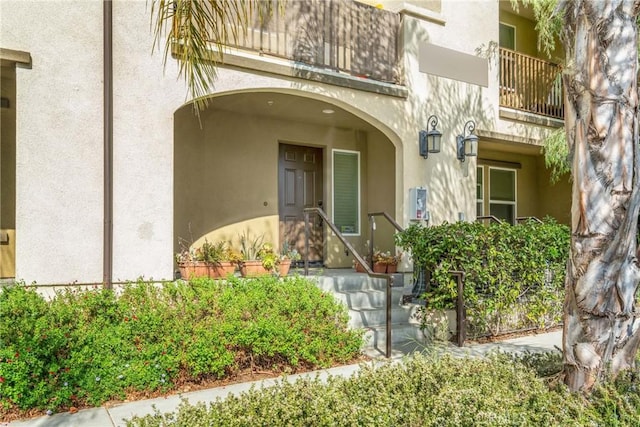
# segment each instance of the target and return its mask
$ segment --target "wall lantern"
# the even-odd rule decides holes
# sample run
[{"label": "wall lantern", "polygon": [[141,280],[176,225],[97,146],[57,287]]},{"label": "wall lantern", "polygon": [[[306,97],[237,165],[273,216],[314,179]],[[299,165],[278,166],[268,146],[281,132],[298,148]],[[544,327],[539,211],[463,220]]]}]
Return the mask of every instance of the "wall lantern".
[{"label": "wall lantern", "polygon": [[441,139],[442,133],[437,130],[436,127],[438,120],[436,116],[432,114],[427,121],[427,128],[430,124],[432,129],[428,131],[422,130],[419,133],[419,153],[423,158],[427,159],[429,153],[436,153],[440,152]]},{"label": "wall lantern", "polygon": [[473,134],[473,132],[475,129],[475,122],[471,120],[466,122],[463,130],[463,134],[456,137],[457,147],[457,158],[462,162],[464,162],[466,157],[473,156],[477,156],[478,142],[479,139],[477,135]]}]

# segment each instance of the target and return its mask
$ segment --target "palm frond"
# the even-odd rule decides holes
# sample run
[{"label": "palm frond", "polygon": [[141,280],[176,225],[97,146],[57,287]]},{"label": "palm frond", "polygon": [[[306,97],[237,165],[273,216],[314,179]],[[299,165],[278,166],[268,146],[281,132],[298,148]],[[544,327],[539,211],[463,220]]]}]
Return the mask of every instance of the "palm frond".
[{"label": "palm frond", "polygon": [[253,24],[252,20],[257,18],[261,22],[277,8],[283,13],[285,0],[151,0],[151,26],[154,36],[152,52],[164,45],[163,63],[165,67],[171,57],[177,59],[179,76],[183,78],[187,87],[187,98],[193,100],[196,114],[207,105],[207,97],[211,92],[216,79],[218,66],[224,62],[224,54],[229,45],[236,44],[241,36],[246,36],[247,29]]}]

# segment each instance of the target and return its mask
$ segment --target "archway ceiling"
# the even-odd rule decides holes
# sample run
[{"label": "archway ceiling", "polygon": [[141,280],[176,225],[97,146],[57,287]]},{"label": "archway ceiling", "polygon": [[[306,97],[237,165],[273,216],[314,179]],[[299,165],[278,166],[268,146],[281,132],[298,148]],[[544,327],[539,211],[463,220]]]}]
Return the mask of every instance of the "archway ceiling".
[{"label": "archway ceiling", "polygon": [[[292,121],[317,125],[321,125],[345,129],[359,130],[367,132],[376,130],[371,124],[337,106],[318,100],[295,95],[271,92],[246,92],[224,95],[210,98],[208,109],[212,109],[252,116]],[[326,114],[321,111],[328,109],[334,110],[334,114]]]}]

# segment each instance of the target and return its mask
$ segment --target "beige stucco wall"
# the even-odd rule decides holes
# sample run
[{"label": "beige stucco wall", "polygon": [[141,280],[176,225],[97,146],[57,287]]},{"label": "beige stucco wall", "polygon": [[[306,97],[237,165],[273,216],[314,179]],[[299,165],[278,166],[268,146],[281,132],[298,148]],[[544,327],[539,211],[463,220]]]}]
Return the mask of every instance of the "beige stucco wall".
[{"label": "beige stucco wall", "polygon": [[[0,5],[0,41],[1,47],[30,52],[33,62],[32,68],[18,68],[16,72],[17,216],[16,277],[27,282],[47,283],[98,282],[102,280],[103,220],[103,51],[102,28],[103,4],[99,1],[2,1]],[[144,1],[114,1],[114,27],[114,280],[142,277],[172,278],[172,181],[173,113],[184,101],[184,85],[172,75],[164,76],[160,54],[151,55],[152,42],[149,27],[149,11]],[[169,65],[167,73],[175,69]]]},{"label": "beige stucco wall", "polygon": [[551,173],[544,164],[544,158],[540,157],[537,159],[539,175],[540,200],[541,202],[540,207],[541,211],[538,215],[549,215],[555,218],[559,222],[567,225],[571,225],[571,219],[572,183],[568,175],[563,176],[558,182],[551,183]]},{"label": "beige stucco wall", "polygon": [[[404,174],[403,203],[407,204],[409,188],[420,186],[428,189],[428,206],[433,224],[456,221],[460,212],[467,218],[475,218],[475,158],[463,163],[457,160],[455,137],[463,132],[464,123],[473,119],[479,129],[494,128],[498,103],[496,73],[490,69],[488,89],[466,83],[424,74],[419,71],[417,59],[419,44],[430,43],[456,50],[474,56],[477,49],[486,48],[492,40],[497,40],[498,30],[497,22],[498,2],[463,1],[459,2],[443,2],[440,16],[444,23],[409,15],[404,18],[405,44],[405,69],[408,85],[411,89],[406,108],[406,114],[415,117],[415,122],[408,126],[412,131],[412,135],[406,135],[407,146],[404,159]],[[438,129],[443,133],[441,153],[430,155],[426,160],[417,155],[417,129],[426,129],[426,119],[433,113],[439,118]],[[471,16],[475,25],[467,25]],[[409,221],[405,213],[403,220]]]},{"label": "beige stucco wall", "polygon": [[[382,212],[393,213],[395,209],[394,198],[389,196],[395,194],[395,186],[396,168],[394,147],[382,140],[383,136],[378,133],[368,133],[368,142],[367,175],[365,179],[368,183],[367,193],[368,207],[368,212]],[[384,218],[377,218],[374,234],[374,243],[375,249],[383,251],[393,251],[395,247],[393,237],[395,230]],[[363,217],[361,223],[365,231],[369,226],[369,218]],[[368,235],[367,231],[363,232]]]},{"label": "beige stucco wall", "polygon": [[[151,54],[150,11],[146,1],[114,1],[114,279],[172,278],[174,250],[189,221],[199,223],[201,235],[218,228],[231,235],[257,220],[268,231],[277,222],[277,169],[261,170],[261,162],[254,162],[258,138],[251,138],[248,143],[224,147],[225,169],[207,167],[222,161],[211,137],[226,126],[209,117],[201,131],[184,105],[186,91],[172,59],[163,72],[161,53]],[[30,52],[34,67],[16,71],[16,152],[17,278],[43,283],[90,282],[102,279],[103,185],[102,1],[0,1],[0,43],[2,47]],[[362,144],[363,197],[371,209],[389,211],[403,226],[409,223],[405,209],[411,187],[424,186],[429,190],[428,206],[433,224],[457,220],[460,211],[469,219],[475,216],[475,158],[461,164],[456,158],[455,138],[467,120],[474,119],[479,128],[516,136],[541,137],[548,129],[498,119],[497,62],[490,61],[488,89],[419,72],[417,56],[419,44],[429,42],[472,55],[498,38],[498,2],[484,1],[442,1],[439,12],[431,7],[422,17],[414,11],[403,20],[405,35],[404,73],[409,96],[405,99],[269,73],[222,66],[212,96],[239,91],[277,91],[321,99],[354,114],[376,127],[379,132],[368,132],[365,143],[334,129],[311,129],[288,124],[271,131],[269,143],[260,145],[260,157],[271,156],[275,165],[277,140],[321,145],[325,148],[325,168],[330,168],[330,147]],[[245,183],[248,163],[255,167],[251,173],[265,178],[248,198],[223,190],[211,192],[221,171],[236,169],[232,179]],[[418,130],[426,128],[426,119],[436,113],[443,136],[443,150],[425,160],[418,155]],[[178,184],[192,181],[192,172],[182,164],[189,159],[202,163],[212,179],[190,187],[189,203],[178,206]],[[265,122],[260,128],[244,123],[239,128],[248,135],[262,135],[277,123]],[[351,264],[337,245],[331,248],[335,265]],[[206,216],[211,209],[230,219],[223,225]],[[210,192],[207,199],[194,200],[196,189]],[[332,133],[332,142],[317,141]],[[411,7],[419,7],[419,1],[410,1]],[[368,227],[363,215],[362,228]],[[243,208],[251,213],[245,218]]]},{"label": "beige stucco wall", "polygon": [[28,281],[46,282],[50,281],[95,280],[101,277],[102,216],[101,192],[102,170],[102,63],[101,50],[102,4],[98,2],[10,2],[0,2],[2,21],[0,28],[0,42],[4,48],[30,52],[34,62],[31,69],[17,68],[16,73],[16,130],[17,152],[16,156],[17,180],[16,190],[17,208],[16,275]]},{"label": "beige stucco wall", "polygon": [[169,62],[165,71],[162,62],[162,49],[152,54],[152,36],[149,26],[151,13],[149,3],[141,0],[133,1],[121,0],[113,3],[114,25],[114,190],[114,257],[113,274],[115,279],[128,280],[140,277],[159,279],[171,279],[173,275],[173,178],[174,112],[184,104],[186,91],[183,81],[177,78],[175,62]]}]

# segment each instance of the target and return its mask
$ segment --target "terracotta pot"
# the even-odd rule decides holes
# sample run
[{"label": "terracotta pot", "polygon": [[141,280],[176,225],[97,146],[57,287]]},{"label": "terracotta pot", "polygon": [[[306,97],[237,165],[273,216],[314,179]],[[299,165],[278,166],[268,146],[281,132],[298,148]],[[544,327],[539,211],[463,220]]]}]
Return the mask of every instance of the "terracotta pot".
[{"label": "terracotta pot", "polygon": [[188,262],[180,263],[179,266],[180,275],[182,279],[188,280],[199,277],[207,277],[209,274],[209,268],[208,264],[202,261],[192,261]]},{"label": "terracotta pot", "polygon": [[210,278],[226,278],[229,274],[233,274],[235,272],[236,266],[234,263],[227,261],[223,261],[209,266],[209,274],[208,272]]},{"label": "terracotta pot", "polygon": [[356,260],[355,264],[355,268],[356,272],[363,273],[367,272],[366,271],[362,265],[358,262]]},{"label": "terracotta pot", "polygon": [[244,260],[240,266],[240,270],[242,277],[255,277],[264,275],[269,274],[269,271],[264,268],[261,260]]},{"label": "terracotta pot", "polygon": [[374,263],[373,268],[374,273],[386,273],[387,271],[387,265],[382,263]]},{"label": "terracotta pot", "polygon": [[278,266],[279,275],[282,277],[288,275],[290,268],[291,264],[291,260],[281,260]]},{"label": "terracotta pot", "polygon": [[397,271],[397,264],[388,264],[386,268],[386,273],[390,274],[398,272]]}]

